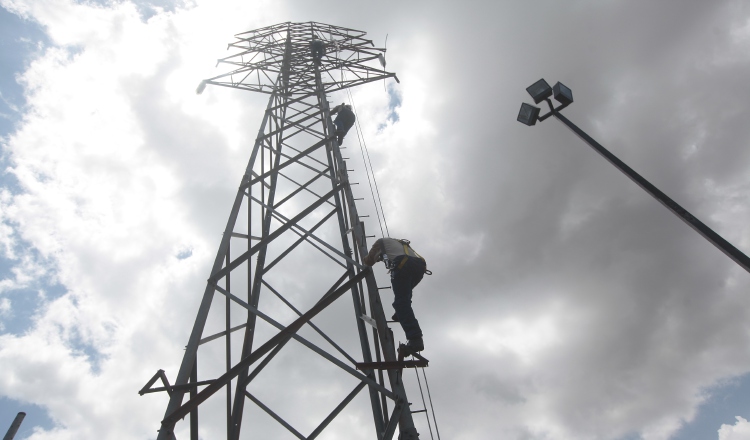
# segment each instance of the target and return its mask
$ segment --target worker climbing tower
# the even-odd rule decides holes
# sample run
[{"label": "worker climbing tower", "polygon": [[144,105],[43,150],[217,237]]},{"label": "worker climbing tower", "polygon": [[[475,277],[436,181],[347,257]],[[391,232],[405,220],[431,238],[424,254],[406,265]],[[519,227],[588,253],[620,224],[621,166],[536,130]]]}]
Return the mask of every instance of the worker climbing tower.
[{"label": "worker climbing tower", "polygon": [[[284,23],[238,34],[229,47],[234,53],[217,61],[231,71],[201,82],[198,94],[209,84],[269,94],[268,103],[218,249],[175,382],[171,385],[164,370],[159,370],[139,393],[166,391],[170,397],[157,439],[166,440],[185,436],[211,438],[315,438],[329,426],[359,426],[363,424],[336,420],[353,401],[372,409],[375,439],[392,439],[398,426],[400,439],[418,439],[401,374],[403,366],[427,365],[424,357],[409,361],[397,356],[396,343],[387,323],[375,277],[361,262],[369,249],[364,224],[359,216],[345,158],[336,139],[327,93],[397,76],[385,71],[384,49],[375,48],[364,32],[314,22]],[[216,431],[217,419],[227,426],[224,432]],[[210,428],[199,426],[199,420],[211,420]],[[189,415],[189,424],[178,423]]]}]

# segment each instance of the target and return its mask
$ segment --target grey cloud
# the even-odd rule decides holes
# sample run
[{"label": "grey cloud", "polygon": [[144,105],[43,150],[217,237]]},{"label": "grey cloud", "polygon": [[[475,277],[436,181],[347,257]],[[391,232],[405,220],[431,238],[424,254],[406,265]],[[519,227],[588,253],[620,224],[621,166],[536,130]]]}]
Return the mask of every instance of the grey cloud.
[{"label": "grey cloud", "polygon": [[476,376],[473,380],[473,384],[477,392],[484,395],[491,400],[510,405],[522,403],[526,401],[515,381],[504,381],[491,374],[484,374]]}]

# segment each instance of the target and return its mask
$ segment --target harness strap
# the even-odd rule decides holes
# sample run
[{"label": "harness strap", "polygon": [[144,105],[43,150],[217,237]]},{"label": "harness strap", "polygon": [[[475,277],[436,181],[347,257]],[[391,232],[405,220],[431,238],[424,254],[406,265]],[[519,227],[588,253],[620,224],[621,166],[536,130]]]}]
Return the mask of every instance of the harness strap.
[{"label": "harness strap", "polygon": [[406,263],[408,260],[409,255],[407,254],[402,259],[397,268],[398,269],[400,270]]},{"label": "harness strap", "polygon": [[[426,263],[426,260],[413,249],[409,245],[408,240],[401,240],[402,245],[404,250],[405,256],[400,263],[397,268],[400,270],[406,263],[408,259],[409,255],[409,250],[424,262]],[[425,273],[428,275],[432,275],[432,272],[425,268]]]},{"label": "harness strap", "polygon": [[416,256],[424,261],[424,258],[420,255],[412,248],[409,245],[409,244],[408,240],[405,240],[401,241],[404,251],[404,252],[408,257],[409,255],[409,251],[410,251]]}]

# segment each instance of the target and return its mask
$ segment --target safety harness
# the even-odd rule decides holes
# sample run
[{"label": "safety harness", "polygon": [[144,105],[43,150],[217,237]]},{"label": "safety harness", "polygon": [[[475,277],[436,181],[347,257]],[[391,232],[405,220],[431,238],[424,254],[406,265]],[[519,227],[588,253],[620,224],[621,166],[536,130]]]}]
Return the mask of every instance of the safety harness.
[{"label": "safety harness", "polygon": [[[432,272],[426,269],[426,260],[420,255],[412,248],[410,246],[410,241],[406,239],[395,239],[402,244],[405,253],[405,257],[411,256],[410,252],[424,262],[425,262],[425,274],[432,275]],[[402,258],[401,262],[395,268],[393,264],[387,257],[387,253],[383,252],[383,260],[389,270],[402,269],[408,260],[408,258]]]}]

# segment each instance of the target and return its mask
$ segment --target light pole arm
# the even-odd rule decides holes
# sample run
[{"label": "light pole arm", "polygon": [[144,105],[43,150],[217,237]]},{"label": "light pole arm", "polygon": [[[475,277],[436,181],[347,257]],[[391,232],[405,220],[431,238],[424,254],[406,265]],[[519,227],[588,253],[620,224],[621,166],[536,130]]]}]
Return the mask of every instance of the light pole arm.
[{"label": "light pole arm", "polygon": [[747,271],[750,272],[750,258],[691,214],[644,178],[606,149],[564,116],[550,104],[552,114],[598,153],[632,180],[692,228]]}]

